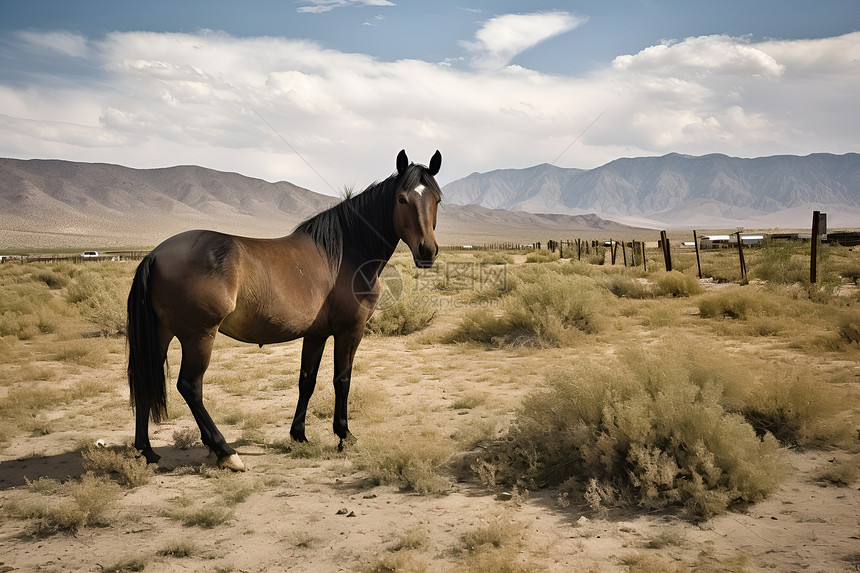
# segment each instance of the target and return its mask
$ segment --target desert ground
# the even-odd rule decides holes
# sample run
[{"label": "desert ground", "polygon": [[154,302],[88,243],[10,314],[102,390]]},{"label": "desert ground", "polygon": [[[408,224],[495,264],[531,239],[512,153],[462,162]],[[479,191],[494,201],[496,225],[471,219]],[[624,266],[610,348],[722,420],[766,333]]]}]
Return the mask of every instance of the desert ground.
[{"label": "desert ground", "polygon": [[[753,280],[737,282],[729,255],[708,263],[710,278],[698,280],[690,258],[678,263],[686,287],[668,287],[655,249],[647,272],[520,253],[443,253],[432,281],[409,266],[407,254],[397,252],[393,264],[404,277],[397,297],[423,318],[416,331],[403,334],[404,307],[391,309],[363,340],[356,358],[350,397],[350,427],[357,440],[340,453],[330,426],[334,404],[330,343],[308,415],[308,444],[290,443],[289,428],[296,401],[301,340],[259,348],[219,336],[205,382],[205,402],[217,424],[249,468],[240,474],[211,466],[190,412],[169,381],[169,420],[151,429],[153,447],[163,457],[157,467],[147,467],[131,453],[134,425],[128,395],[122,311],[136,262],[0,264],[0,471],[0,571],[592,571],[596,572],[767,571],[860,571],[860,370],[856,320],[860,299],[850,271],[860,267],[860,252],[841,249],[830,254],[832,280],[818,287],[756,274],[756,253],[749,254]],[[520,470],[488,455],[515,438],[530,397],[546,389],[552,378],[616,367],[630,356],[646,356],[655,375],[703,364],[741,385],[783,385],[787,392],[761,395],[779,403],[780,420],[798,420],[778,443],[774,484],[754,500],[731,497],[724,510],[701,511],[690,501],[662,502],[662,497],[588,496],[549,480],[509,478]],[[587,282],[592,307],[587,328],[573,322],[474,337],[468,327],[506,317],[518,303],[512,297],[538,282],[575,280]],[[479,284],[484,262],[508,284]],[[167,359],[173,379],[180,365],[180,349],[175,340]],[[552,303],[528,307],[531,313],[552,312]],[[725,420],[746,424],[733,410]]]}]

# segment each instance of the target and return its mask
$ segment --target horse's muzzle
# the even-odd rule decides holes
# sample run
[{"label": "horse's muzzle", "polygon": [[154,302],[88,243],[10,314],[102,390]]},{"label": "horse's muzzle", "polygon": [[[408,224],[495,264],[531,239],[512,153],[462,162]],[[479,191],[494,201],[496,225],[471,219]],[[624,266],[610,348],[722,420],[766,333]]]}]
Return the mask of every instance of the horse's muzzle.
[{"label": "horse's muzzle", "polygon": [[433,264],[438,253],[438,245],[434,243],[432,246],[428,246],[423,240],[418,246],[416,250],[413,254],[413,257],[416,267],[424,269],[432,267]]}]

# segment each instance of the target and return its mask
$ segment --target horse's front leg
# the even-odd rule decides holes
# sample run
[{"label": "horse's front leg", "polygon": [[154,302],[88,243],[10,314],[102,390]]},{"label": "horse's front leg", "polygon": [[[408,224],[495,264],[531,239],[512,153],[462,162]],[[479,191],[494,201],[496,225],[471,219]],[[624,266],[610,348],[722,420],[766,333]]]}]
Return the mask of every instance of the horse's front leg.
[{"label": "horse's front leg", "polygon": [[361,332],[334,337],[334,378],[335,404],[333,420],[333,431],[340,439],[338,450],[342,450],[345,441],[350,442],[355,441],[348,428],[347,404],[351,380],[351,372],[355,353],[361,340]]},{"label": "horse's front leg", "polygon": [[305,337],[303,341],[302,354],[299,381],[299,396],[294,417],[291,425],[290,434],[292,439],[299,442],[306,442],[305,423],[308,403],[314,391],[320,363],[325,346],[327,338],[313,338]]}]

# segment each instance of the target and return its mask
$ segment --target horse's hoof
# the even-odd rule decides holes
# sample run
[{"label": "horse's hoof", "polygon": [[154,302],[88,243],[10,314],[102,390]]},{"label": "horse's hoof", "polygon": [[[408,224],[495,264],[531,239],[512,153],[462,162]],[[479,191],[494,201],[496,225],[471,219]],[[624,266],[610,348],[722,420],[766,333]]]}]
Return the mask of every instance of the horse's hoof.
[{"label": "horse's hoof", "polygon": [[346,436],[340,439],[338,447],[339,452],[343,451],[345,446],[351,446],[355,444],[358,440],[349,432],[347,432]]},{"label": "horse's hoof", "polygon": [[291,440],[300,443],[304,443],[308,442],[308,441],[304,432],[298,433],[293,433],[291,430],[290,434]]},{"label": "horse's hoof", "polygon": [[217,464],[218,467],[224,469],[229,469],[238,472],[244,472],[247,468],[236,453],[218,459]]},{"label": "horse's hoof", "polygon": [[140,450],[139,450],[141,455],[145,458],[147,464],[157,464],[161,457],[152,450],[152,448],[145,448]]}]

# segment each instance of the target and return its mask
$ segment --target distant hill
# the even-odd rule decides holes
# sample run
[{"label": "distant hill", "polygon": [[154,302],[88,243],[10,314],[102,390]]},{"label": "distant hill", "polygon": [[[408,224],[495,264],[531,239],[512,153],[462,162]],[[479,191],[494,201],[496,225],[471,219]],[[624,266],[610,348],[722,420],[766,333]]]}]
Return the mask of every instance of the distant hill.
[{"label": "distant hill", "polygon": [[744,159],[715,154],[696,157],[673,153],[660,157],[619,159],[590,170],[560,168],[546,164],[523,169],[508,169],[473,174],[444,186],[445,197],[454,204],[542,213],[576,214],[594,213],[603,218],[656,226],[730,228],[739,225],[766,227],[789,227],[809,225],[811,210],[816,209],[843,216],[844,225],[860,225],[860,154],[792,156],[780,156]]},{"label": "distant hill", "polygon": [[[153,246],[169,236],[187,229],[206,228],[249,236],[274,237],[288,234],[303,220],[335,203],[338,199],[284,182],[272,183],[234,173],[221,172],[196,166],[185,166],[142,170],[107,164],[80,163],[54,160],[28,160],[0,159],[0,249],[27,247],[60,247],[83,248],[122,246]],[[474,206],[464,207],[442,203],[436,235],[442,245],[507,241],[528,242],[573,236],[583,236],[595,231],[635,232],[629,227],[593,216],[536,215],[531,213],[492,210]]]}]

